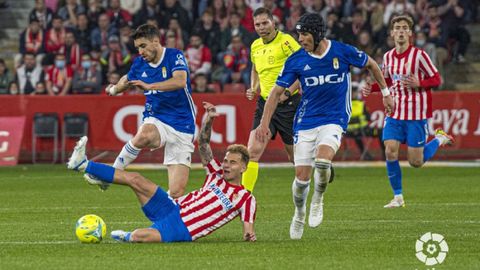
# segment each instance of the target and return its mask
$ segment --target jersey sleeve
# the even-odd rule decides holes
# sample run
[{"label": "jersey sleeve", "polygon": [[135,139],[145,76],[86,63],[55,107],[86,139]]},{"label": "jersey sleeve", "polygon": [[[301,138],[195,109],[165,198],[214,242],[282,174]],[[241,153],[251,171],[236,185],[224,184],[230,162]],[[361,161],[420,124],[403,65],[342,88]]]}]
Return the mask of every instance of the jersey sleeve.
[{"label": "jersey sleeve", "polygon": [[138,76],[140,68],[140,57],[137,57],[132,64],[128,73],[127,74],[127,79],[128,81],[137,80],[139,79]]},{"label": "jersey sleeve", "polygon": [[256,201],[255,197],[249,194],[249,197],[245,202],[240,209],[241,214],[240,216],[242,221],[245,222],[252,223],[255,221],[256,215]]},{"label": "jersey sleeve", "polygon": [[217,175],[221,175],[223,174],[223,170],[221,165],[219,161],[215,159],[212,159],[205,167],[206,173],[206,177],[203,186],[205,186],[211,181],[216,178],[214,177]]},{"label": "jersey sleeve", "polygon": [[426,77],[434,77],[437,72],[438,74],[438,71],[434,65],[433,65],[431,60],[430,58],[426,52],[422,50],[419,56],[419,67],[422,73],[424,73]]},{"label": "jersey sleeve", "polygon": [[188,66],[184,55],[181,51],[177,50],[174,55],[173,57],[175,57],[170,61],[174,61],[172,67],[171,72],[180,71],[182,70],[188,72]]},{"label": "jersey sleeve", "polygon": [[387,53],[385,53],[383,57],[383,62],[381,68],[383,75],[385,79],[390,78],[390,75],[388,70],[387,59]]},{"label": "jersey sleeve", "polygon": [[294,52],[298,51],[301,47],[298,43],[292,36],[288,34],[284,34],[284,37],[282,41],[281,46],[282,50],[287,57],[288,57],[294,53]]},{"label": "jersey sleeve", "polygon": [[356,67],[361,68],[365,67],[368,61],[368,55],[364,52],[358,49],[357,48],[347,44],[343,44],[344,46],[343,50],[347,60],[350,64]]},{"label": "jersey sleeve", "polygon": [[294,83],[297,78],[297,73],[296,75],[294,61],[292,61],[292,57],[289,57],[285,63],[277,78],[276,83],[278,85],[282,87],[287,88]]}]

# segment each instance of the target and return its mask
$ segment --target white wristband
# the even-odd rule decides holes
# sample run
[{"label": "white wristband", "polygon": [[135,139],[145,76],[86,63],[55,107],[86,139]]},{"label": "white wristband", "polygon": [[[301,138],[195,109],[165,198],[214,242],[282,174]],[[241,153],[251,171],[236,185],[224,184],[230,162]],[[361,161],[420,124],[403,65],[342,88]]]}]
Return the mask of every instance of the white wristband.
[{"label": "white wristband", "polygon": [[383,97],[389,96],[390,94],[390,92],[388,88],[383,88],[385,89],[381,89],[381,90]]},{"label": "white wristband", "polygon": [[113,96],[117,94],[117,90],[115,85],[114,85],[108,89],[108,93]]}]

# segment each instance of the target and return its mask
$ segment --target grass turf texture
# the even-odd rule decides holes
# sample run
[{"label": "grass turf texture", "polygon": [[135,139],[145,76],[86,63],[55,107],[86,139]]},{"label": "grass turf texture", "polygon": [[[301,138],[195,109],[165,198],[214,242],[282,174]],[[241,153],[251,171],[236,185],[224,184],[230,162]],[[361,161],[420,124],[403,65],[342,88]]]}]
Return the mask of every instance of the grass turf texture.
[{"label": "grass turf texture", "polygon": [[[109,234],[112,230],[119,229],[130,230],[151,225],[142,214],[135,196],[127,187],[113,186],[106,192],[101,192],[95,187],[87,185],[80,174],[66,170],[63,166],[38,165],[0,169],[0,269],[206,269],[250,268],[255,269],[429,269],[415,258],[415,242],[423,233],[432,232],[444,235],[450,249],[445,261],[434,269],[480,269],[480,263],[480,218],[479,183],[480,168],[441,168],[403,169],[405,195],[407,207],[403,209],[382,209],[383,205],[392,197],[384,168],[337,168],[335,182],[328,187],[325,199],[325,218],[320,227],[313,229],[306,225],[303,239],[299,241],[290,240],[288,231],[293,209],[291,194],[291,184],[293,177],[293,169],[260,169],[260,176],[255,192],[258,204],[256,228],[258,241],[254,243],[242,242],[242,227],[239,220],[233,221],[211,235],[193,243],[155,244],[118,244],[109,237],[99,244],[81,244],[75,239],[74,228],[77,219],[86,214],[97,214],[105,220]],[[143,175],[166,187],[166,171],[141,171]],[[194,170],[191,174],[188,190],[196,189],[203,183],[203,170]]]}]

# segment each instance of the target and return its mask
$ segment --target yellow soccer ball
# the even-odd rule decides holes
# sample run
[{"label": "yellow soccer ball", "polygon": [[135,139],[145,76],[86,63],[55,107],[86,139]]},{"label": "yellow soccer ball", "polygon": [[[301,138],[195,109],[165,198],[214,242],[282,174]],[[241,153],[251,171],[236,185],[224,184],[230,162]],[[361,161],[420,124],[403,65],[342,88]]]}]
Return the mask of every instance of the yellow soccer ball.
[{"label": "yellow soccer ball", "polygon": [[77,221],[75,233],[80,242],[85,243],[97,243],[101,242],[106,235],[107,230],[105,222],[98,215],[89,214],[82,217]]}]

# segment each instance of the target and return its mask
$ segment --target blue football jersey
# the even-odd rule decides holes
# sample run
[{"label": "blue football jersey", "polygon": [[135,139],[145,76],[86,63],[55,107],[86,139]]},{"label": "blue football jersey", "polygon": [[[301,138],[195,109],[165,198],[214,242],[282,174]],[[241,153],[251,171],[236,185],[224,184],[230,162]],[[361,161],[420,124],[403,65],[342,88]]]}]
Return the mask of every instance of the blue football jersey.
[{"label": "blue football jersey", "polygon": [[162,57],[159,62],[155,64],[146,62],[142,57],[137,57],[134,61],[127,75],[128,81],[135,80],[140,80],[148,84],[165,81],[172,78],[173,71],[182,70],[187,72],[187,82],[184,88],[172,91],[162,91],[158,90],[146,91],[144,93],[146,97],[145,110],[143,114],[144,117],[154,117],[178,131],[191,134],[195,133],[195,126],[194,121],[196,112],[191,95],[191,86],[189,70],[185,57],[181,51],[173,48],[164,48]]},{"label": "blue football jersey", "polygon": [[297,78],[300,81],[303,93],[302,98],[296,112],[293,129],[295,133],[301,130],[308,130],[322,125],[331,124],[338,124],[346,131],[351,113],[351,88],[350,65],[361,68],[365,66],[368,60],[368,55],[352,46],[331,40],[329,40],[329,44],[327,49],[322,56],[319,56],[308,53],[303,48],[290,56],[287,60],[282,71],[277,79],[276,84],[286,88],[292,84]]}]

